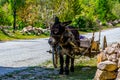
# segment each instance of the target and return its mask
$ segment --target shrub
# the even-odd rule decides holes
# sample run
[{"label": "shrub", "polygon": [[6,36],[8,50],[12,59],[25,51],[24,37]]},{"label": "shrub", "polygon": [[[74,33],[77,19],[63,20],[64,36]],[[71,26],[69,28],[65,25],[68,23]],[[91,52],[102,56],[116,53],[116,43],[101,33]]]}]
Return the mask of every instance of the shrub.
[{"label": "shrub", "polygon": [[95,21],[94,23],[94,21],[90,19],[85,17],[86,16],[80,16],[76,17],[73,21],[73,25],[79,29],[81,31],[86,31],[84,32],[90,31],[97,30],[97,26],[96,28],[97,25]]}]

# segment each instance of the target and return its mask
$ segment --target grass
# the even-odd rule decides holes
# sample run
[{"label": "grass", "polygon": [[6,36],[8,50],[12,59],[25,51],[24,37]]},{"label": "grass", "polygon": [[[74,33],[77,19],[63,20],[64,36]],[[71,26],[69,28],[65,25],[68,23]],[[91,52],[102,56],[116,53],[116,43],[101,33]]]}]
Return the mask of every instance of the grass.
[{"label": "grass", "polygon": [[[95,75],[96,69],[97,71],[96,64],[96,57],[92,58],[81,57],[76,59],[75,60],[75,72],[72,73],[71,71],[69,75],[60,75],[58,74],[59,70],[59,68],[55,69],[53,67],[52,62],[51,60],[46,62],[41,65],[30,67],[26,69],[20,71],[16,71],[3,76],[0,76],[0,80],[93,80],[93,79]],[[26,72],[25,73],[25,74],[22,73]]]},{"label": "grass", "polygon": [[[19,30],[16,30],[14,34],[12,30],[6,30],[4,31],[0,30],[0,41],[7,41],[11,40],[24,39],[31,39],[40,38],[44,38],[49,36],[49,34],[46,35],[44,34],[39,35],[39,36],[31,34],[30,35],[26,34],[23,35]],[[103,30],[110,29],[111,27],[105,26],[103,26]],[[80,34],[85,34],[89,32],[87,32],[79,31]],[[116,27],[112,27],[112,28],[120,27],[120,24],[117,24]]]},{"label": "grass", "polygon": [[78,60],[80,59],[77,59],[77,63],[75,63],[75,72],[73,73],[69,73],[71,74],[67,76],[63,75],[62,76],[60,75],[55,76],[57,77],[54,76],[55,79],[56,77],[56,80],[58,79],[59,80],[93,80],[97,67],[96,69],[96,58],[92,58],[89,60],[82,58],[83,59]]},{"label": "grass", "polygon": [[120,27],[120,23],[115,26]]},{"label": "grass", "polygon": [[11,40],[24,39],[29,39],[42,38],[48,37],[48,35],[42,34],[38,36],[37,35],[29,34],[31,35],[25,34],[23,34],[19,31],[15,31],[15,32],[14,34],[11,30],[7,31],[4,31],[0,30],[0,41],[7,41]]},{"label": "grass", "polygon": [[[54,75],[49,75],[50,79],[57,80],[93,80],[93,79],[95,75],[96,69],[97,69],[96,66],[96,58],[95,57],[93,58],[87,59],[84,57],[80,57],[80,58],[75,60],[75,72],[71,73],[70,71],[70,74],[68,76],[64,75],[56,75],[52,74]],[[47,64],[48,66],[48,61]],[[50,62],[49,64],[51,64]]]}]

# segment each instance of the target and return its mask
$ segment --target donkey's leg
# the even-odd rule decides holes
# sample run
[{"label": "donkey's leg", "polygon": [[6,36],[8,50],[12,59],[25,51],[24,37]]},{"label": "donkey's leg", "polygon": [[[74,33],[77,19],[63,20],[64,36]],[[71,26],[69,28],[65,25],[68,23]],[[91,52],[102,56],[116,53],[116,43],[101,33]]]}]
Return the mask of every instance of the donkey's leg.
[{"label": "donkey's leg", "polygon": [[60,59],[60,69],[59,74],[63,74],[64,70],[63,68],[64,64],[64,59],[62,54],[59,55]]},{"label": "donkey's leg", "polygon": [[69,73],[69,66],[70,58],[67,54],[66,57],[65,65],[66,63],[65,70],[65,74],[68,75]]},{"label": "donkey's leg", "polygon": [[71,58],[71,64],[70,71],[73,72],[74,72],[74,58]]}]

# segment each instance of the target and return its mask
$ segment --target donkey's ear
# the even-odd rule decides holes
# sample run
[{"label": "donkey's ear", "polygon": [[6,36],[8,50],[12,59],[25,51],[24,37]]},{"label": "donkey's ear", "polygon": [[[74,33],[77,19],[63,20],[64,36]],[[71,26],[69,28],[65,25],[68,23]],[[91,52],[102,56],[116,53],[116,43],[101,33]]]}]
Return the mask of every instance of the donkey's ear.
[{"label": "donkey's ear", "polygon": [[72,21],[66,21],[68,22],[63,22],[62,21],[61,26],[65,26],[64,27],[72,23]]},{"label": "donkey's ear", "polygon": [[53,24],[59,24],[60,22],[58,17],[56,16],[54,21],[55,23]]}]

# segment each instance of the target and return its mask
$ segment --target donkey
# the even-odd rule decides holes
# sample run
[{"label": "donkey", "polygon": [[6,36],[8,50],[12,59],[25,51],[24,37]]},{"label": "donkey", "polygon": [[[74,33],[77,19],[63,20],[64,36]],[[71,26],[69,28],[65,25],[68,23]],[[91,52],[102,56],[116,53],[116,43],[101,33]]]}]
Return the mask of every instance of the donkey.
[{"label": "donkey", "polygon": [[[71,42],[78,47],[80,46],[79,36],[79,32],[73,27],[71,26],[67,26],[72,22],[70,21],[64,22],[60,22],[58,17],[55,17],[55,22],[51,28],[51,37],[54,38],[55,42],[56,42],[55,44],[59,46],[60,46],[59,56],[60,60],[60,69],[59,74],[63,74],[65,72],[66,75],[70,74],[69,73],[69,64],[71,60],[71,62],[70,71],[73,72],[74,72],[74,54],[75,52],[74,47],[75,46],[71,45]],[[66,58],[64,61],[64,56],[64,54]],[[65,69],[64,67],[64,63],[65,61]]]}]

